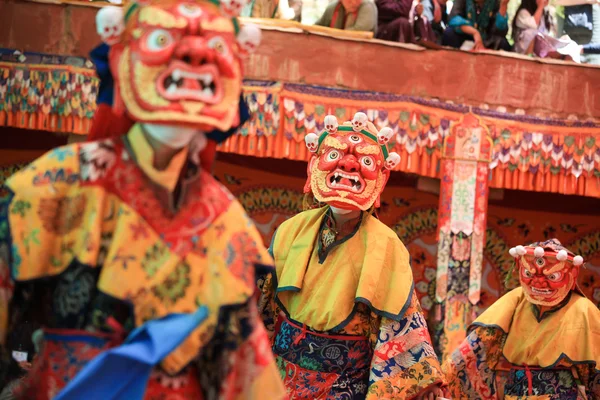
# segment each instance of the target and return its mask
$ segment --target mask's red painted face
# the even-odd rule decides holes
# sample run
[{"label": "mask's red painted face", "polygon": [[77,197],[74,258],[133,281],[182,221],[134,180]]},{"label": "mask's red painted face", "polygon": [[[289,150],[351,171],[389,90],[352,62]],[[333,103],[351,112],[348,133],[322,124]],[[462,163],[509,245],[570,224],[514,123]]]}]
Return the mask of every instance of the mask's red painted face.
[{"label": "mask's red painted face", "polygon": [[545,306],[553,306],[557,305],[566,298],[570,291],[574,288],[578,274],[578,268],[573,266],[571,262],[557,260],[554,256],[542,257],[537,257],[531,254],[527,254],[519,259],[519,270],[520,282],[524,290],[526,298],[533,304]]},{"label": "mask's red painted face", "polygon": [[196,126],[200,129],[210,130],[216,128],[225,131],[238,122],[238,106],[242,82],[242,71],[238,44],[232,19],[223,15],[217,5],[204,1],[163,1],[147,1],[129,14],[121,44],[111,50],[111,66],[118,83],[118,94],[129,114],[137,121],[159,123],[172,123]]},{"label": "mask's red painted face", "polygon": [[377,143],[362,135],[352,132],[339,132],[327,136],[323,142],[319,151],[309,162],[307,186],[318,200],[339,208],[365,210],[369,209],[374,203],[378,203],[379,197],[385,186],[389,177],[389,171],[384,168],[385,161],[380,147]]}]

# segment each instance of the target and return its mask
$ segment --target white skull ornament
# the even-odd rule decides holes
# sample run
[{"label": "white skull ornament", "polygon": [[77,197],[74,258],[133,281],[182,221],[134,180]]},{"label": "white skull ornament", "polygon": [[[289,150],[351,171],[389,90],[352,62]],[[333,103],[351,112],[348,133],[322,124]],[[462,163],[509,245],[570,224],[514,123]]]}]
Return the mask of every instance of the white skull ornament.
[{"label": "white skull ornament", "polygon": [[390,152],[385,162],[385,168],[389,170],[393,170],[399,163],[401,158],[400,155],[395,152]]},{"label": "white skull ornament", "polygon": [[261,31],[259,27],[255,25],[251,24],[246,25],[242,26],[237,36],[237,40],[240,46],[243,55],[253,54],[257,49],[260,43],[261,39]]},{"label": "white skull ornament", "polygon": [[377,135],[378,143],[381,145],[387,145],[391,138],[393,137],[394,133],[392,129],[388,127],[385,127],[381,129]]},{"label": "white skull ornament", "polygon": [[243,9],[247,4],[247,0],[221,0],[220,5],[221,3],[221,9],[227,16],[231,17],[235,17],[239,16]]},{"label": "white skull ornament", "polygon": [[319,138],[315,133],[310,133],[305,136],[305,142],[308,149],[311,153],[315,153],[317,151]]},{"label": "white skull ornament", "polygon": [[118,43],[124,30],[124,18],[123,9],[120,7],[109,6],[101,9],[99,11],[96,15],[96,24],[97,32],[100,36],[103,42],[110,46],[114,45]]},{"label": "white skull ornament", "polygon": [[333,115],[327,115],[324,119],[324,127],[327,132],[331,134],[336,133],[338,129],[339,124],[337,118]]},{"label": "white skull ornament", "polygon": [[353,120],[352,121],[353,130],[356,132],[360,132],[362,130],[366,128],[368,122],[368,118],[366,114],[361,112],[357,112],[354,116]]}]

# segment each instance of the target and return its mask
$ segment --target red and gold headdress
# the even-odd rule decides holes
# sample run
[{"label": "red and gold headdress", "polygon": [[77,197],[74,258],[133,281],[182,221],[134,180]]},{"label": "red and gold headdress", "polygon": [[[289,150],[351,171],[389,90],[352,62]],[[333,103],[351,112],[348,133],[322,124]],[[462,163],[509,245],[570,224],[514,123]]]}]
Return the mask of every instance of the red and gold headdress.
[{"label": "red and gold headdress", "polygon": [[525,246],[519,245],[509,250],[510,255],[514,257],[519,270],[519,278],[527,298],[531,303],[546,306],[555,306],[565,299],[571,290],[575,290],[579,293],[583,294],[576,284],[580,266],[584,264],[583,258],[564,248],[556,238],[543,242],[538,242]]},{"label": "red and gold headdress", "polygon": [[340,125],[336,117],[332,115],[326,116],[324,120],[324,131],[319,135],[312,133],[305,137],[306,146],[313,155],[308,167],[308,177],[304,192],[312,192],[317,200],[338,208],[367,210],[373,206],[379,207],[379,198],[389,177],[390,170],[394,169],[400,161],[400,157],[396,152],[388,153],[387,145],[394,134],[392,129],[386,127],[378,131],[374,125],[369,121],[366,114],[360,112],[354,115],[353,120]]}]

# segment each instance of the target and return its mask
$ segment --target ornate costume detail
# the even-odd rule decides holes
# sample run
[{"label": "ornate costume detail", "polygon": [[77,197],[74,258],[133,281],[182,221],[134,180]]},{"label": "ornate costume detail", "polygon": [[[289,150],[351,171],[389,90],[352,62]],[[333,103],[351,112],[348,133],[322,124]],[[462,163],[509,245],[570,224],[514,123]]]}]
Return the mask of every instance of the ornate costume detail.
[{"label": "ornate costume detail", "polygon": [[54,198],[42,198],[39,203],[38,214],[41,221],[43,221],[43,226],[47,231],[61,235],[67,234],[80,227],[83,221],[84,212],[87,203],[87,199],[85,195],[79,195],[74,197]]},{"label": "ornate costume detail", "polygon": [[379,207],[379,197],[389,177],[389,170],[395,168],[401,157],[395,153],[388,154],[386,145],[393,133],[389,128],[385,128],[378,132],[373,124],[368,121],[366,114],[362,113],[357,113],[352,121],[339,125],[335,116],[330,115],[326,117],[325,130],[318,136],[314,134],[308,134],[305,138],[307,147],[314,155],[309,163],[308,172],[308,178],[305,188],[305,192],[312,191],[317,200],[338,208],[367,210],[373,206]]},{"label": "ornate costume detail", "polygon": [[267,328],[274,326],[273,350],[290,399],[339,399],[414,398],[423,392],[426,396],[441,394],[442,374],[414,288],[409,253],[395,233],[372,215],[369,209],[379,206],[379,197],[388,180],[390,171],[400,160],[396,153],[389,154],[386,145],[393,135],[391,129],[376,130],[365,114],[358,112],[352,120],[340,125],[335,116],[327,115],[321,135],[309,134],[305,139],[308,150],[313,154],[308,166],[308,177],[304,190],[328,206],[302,212],[281,224],[273,237],[271,250],[276,266],[276,275],[260,277],[259,284],[262,297],[259,302]]},{"label": "ornate costume detail", "polygon": [[223,0],[220,5],[217,0],[191,0],[187,2],[169,2],[162,0],[152,0],[142,2],[132,1],[124,10],[120,21],[118,11],[111,7],[100,11],[97,18],[98,30],[107,44],[111,45],[110,62],[112,72],[117,78],[117,108],[124,106],[135,120],[156,123],[175,122],[214,127],[226,131],[239,122],[238,105],[241,93],[242,66],[240,57],[255,51],[260,41],[260,30],[255,26],[247,25],[240,28],[236,17],[240,11],[241,2]]},{"label": "ornate costume detail", "polygon": [[166,278],[161,284],[153,287],[152,290],[159,300],[168,304],[175,304],[179,299],[183,298],[190,284],[190,280],[189,276],[190,270],[190,266],[185,262],[181,262],[177,266]]},{"label": "ornate costume detail", "polygon": [[469,335],[444,364],[444,369],[453,398],[510,399],[532,398],[557,399],[571,399],[596,398],[599,388],[598,383],[599,347],[598,335],[589,333],[599,331],[600,311],[584,296],[575,282],[583,260],[562,246],[558,240],[551,239],[544,242],[537,242],[527,246],[519,246],[510,249],[510,255],[514,257],[518,268],[521,285],[498,300],[471,325]]},{"label": "ornate costume detail", "polygon": [[[8,180],[9,198],[0,204],[0,298],[0,344],[9,330],[8,307],[36,308],[10,300],[13,289],[9,276],[23,285],[35,285],[37,300],[52,306],[40,324],[61,329],[47,332],[45,346],[34,367],[35,373],[23,388],[24,398],[39,400],[55,398],[113,398],[117,395],[143,400],[178,399],[225,400],[251,398],[281,399],[285,393],[268,345],[269,338],[259,322],[253,298],[256,269],[270,270],[271,261],[258,233],[232,195],[209,174],[217,144],[233,134],[250,117],[241,97],[242,59],[254,50],[261,39],[258,27],[240,25],[235,17],[243,1],[213,0],[131,0],[123,8],[107,7],[97,14],[97,30],[103,42],[92,54],[102,81],[98,100],[101,104],[92,129],[96,140],[57,148]],[[118,375],[115,380],[107,379],[107,371]],[[114,353],[101,352],[117,345]],[[112,332],[106,336],[90,332]]]},{"label": "ornate costume detail", "polygon": [[79,156],[80,160],[81,178],[84,181],[93,182],[105,176],[108,170],[114,166],[116,156],[114,144],[111,140],[106,140],[104,141],[94,142],[83,144],[80,149]]},{"label": "ornate costume detail", "polygon": [[518,266],[520,283],[528,300],[533,304],[554,307],[564,300],[571,290],[575,289],[580,266],[583,264],[583,258],[572,253],[562,246],[558,240],[552,239],[545,242],[535,243],[528,246],[518,246],[509,250],[510,255],[514,257]]}]

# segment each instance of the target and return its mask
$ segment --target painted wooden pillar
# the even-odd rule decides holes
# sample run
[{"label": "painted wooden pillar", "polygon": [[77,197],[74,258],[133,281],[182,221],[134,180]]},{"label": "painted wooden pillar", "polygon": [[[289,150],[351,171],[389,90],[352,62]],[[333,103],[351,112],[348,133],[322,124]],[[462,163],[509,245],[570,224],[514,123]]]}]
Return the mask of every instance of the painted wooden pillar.
[{"label": "painted wooden pillar", "polygon": [[440,201],[438,216],[438,249],[436,299],[440,303],[443,314],[443,331],[440,344],[444,358],[458,346],[466,336],[467,325],[473,320],[473,306],[480,301],[481,282],[487,213],[489,168],[493,145],[488,129],[476,115],[467,114],[450,128],[450,133],[445,139],[442,151]]}]

